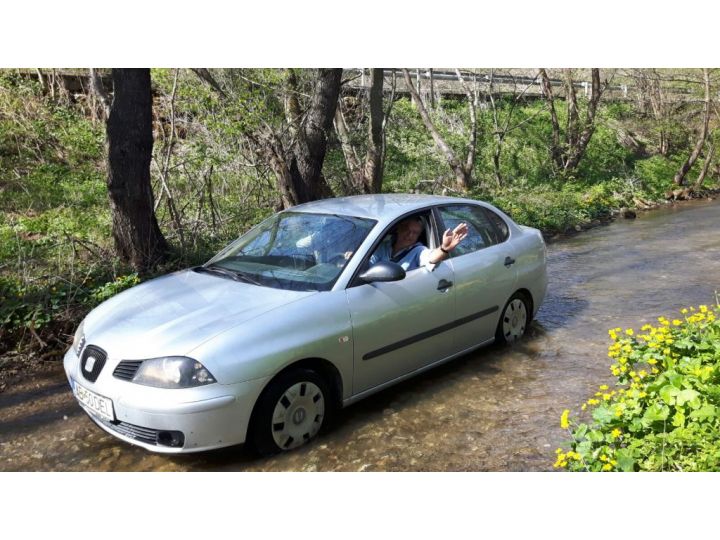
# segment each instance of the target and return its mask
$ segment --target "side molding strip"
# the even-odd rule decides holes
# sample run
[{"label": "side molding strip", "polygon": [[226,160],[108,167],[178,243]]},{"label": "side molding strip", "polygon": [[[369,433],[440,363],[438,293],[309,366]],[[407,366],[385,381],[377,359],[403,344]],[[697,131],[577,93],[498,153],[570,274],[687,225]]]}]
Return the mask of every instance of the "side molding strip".
[{"label": "side molding strip", "polygon": [[456,320],[446,324],[407,338],[367,353],[363,356],[363,360],[369,360],[423,340],[452,329],[495,312],[500,308],[498,306],[494,306],[484,310]]}]

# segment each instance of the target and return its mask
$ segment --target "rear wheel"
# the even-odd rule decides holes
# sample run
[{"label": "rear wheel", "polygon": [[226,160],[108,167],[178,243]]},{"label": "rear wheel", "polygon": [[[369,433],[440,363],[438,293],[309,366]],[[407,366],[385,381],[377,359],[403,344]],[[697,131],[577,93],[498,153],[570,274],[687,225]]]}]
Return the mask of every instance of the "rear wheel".
[{"label": "rear wheel", "polygon": [[309,369],[298,369],[282,374],[268,386],[259,399],[251,424],[249,439],[254,448],[261,454],[271,454],[296,448],[313,439],[327,422],[329,412],[331,408],[329,388],[324,378],[316,372]]},{"label": "rear wheel", "polygon": [[518,292],[513,295],[506,304],[500,317],[496,331],[496,341],[502,344],[510,344],[519,340],[525,332],[529,323],[529,303],[524,294]]}]

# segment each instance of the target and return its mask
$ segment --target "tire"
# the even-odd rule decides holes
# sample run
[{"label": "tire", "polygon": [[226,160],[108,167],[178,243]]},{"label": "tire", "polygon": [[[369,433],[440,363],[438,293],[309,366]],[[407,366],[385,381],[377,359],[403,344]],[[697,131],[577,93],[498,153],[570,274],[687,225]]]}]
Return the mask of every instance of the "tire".
[{"label": "tire", "polygon": [[269,455],[294,449],[312,440],[329,421],[332,405],[329,386],[325,379],[316,372],[309,369],[297,369],[280,374],[262,393],[256,405],[251,422],[248,440],[256,452],[261,455]]},{"label": "tire", "polygon": [[530,322],[531,318],[528,299],[524,294],[517,292],[510,297],[510,298],[503,309],[498,324],[495,337],[497,342],[501,344],[512,344],[519,340],[525,333]]}]

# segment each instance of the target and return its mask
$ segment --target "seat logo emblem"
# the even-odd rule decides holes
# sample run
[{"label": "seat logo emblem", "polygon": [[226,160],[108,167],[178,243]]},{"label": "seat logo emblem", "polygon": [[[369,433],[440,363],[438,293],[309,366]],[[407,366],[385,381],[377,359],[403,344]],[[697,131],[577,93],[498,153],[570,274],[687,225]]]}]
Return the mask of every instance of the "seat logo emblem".
[{"label": "seat logo emblem", "polygon": [[86,371],[90,372],[93,370],[96,360],[97,359],[93,356],[88,356],[85,367]]},{"label": "seat logo emblem", "polygon": [[305,410],[302,408],[298,408],[293,414],[292,419],[294,423],[294,424],[298,425],[302,423],[304,421],[306,414]]}]

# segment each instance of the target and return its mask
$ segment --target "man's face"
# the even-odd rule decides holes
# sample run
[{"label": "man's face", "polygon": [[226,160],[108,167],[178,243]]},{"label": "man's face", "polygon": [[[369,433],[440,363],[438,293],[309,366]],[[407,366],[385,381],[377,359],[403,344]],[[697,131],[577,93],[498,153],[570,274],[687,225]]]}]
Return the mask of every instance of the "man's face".
[{"label": "man's face", "polygon": [[397,234],[397,239],[395,245],[396,250],[411,246],[417,242],[423,228],[421,223],[415,220],[411,219],[403,221],[398,225]]}]

